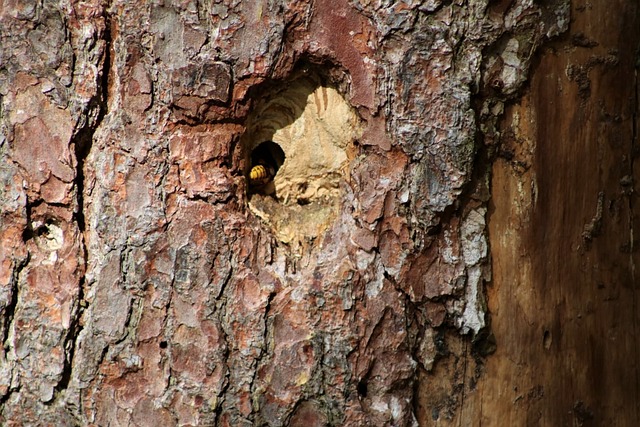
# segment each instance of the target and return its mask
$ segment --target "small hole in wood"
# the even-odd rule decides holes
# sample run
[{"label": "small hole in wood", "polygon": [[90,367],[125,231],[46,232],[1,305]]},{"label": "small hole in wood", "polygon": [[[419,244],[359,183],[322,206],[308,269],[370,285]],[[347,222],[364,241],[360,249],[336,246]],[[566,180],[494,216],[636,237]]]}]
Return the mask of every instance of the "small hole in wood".
[{"label": "small hole in wood", "polygon": [[357,387],[357,391],[360,396],[364,398],[366,398],[367,397],[368,389],[367,383],[365,379],[363,379],[358,382]]},{"label": "small hole in wood", "polygon": [[543,347],[547,350],[549,350],[551,346],[552,342],[552,336],[549,330],[545,330],[543,334]]}]

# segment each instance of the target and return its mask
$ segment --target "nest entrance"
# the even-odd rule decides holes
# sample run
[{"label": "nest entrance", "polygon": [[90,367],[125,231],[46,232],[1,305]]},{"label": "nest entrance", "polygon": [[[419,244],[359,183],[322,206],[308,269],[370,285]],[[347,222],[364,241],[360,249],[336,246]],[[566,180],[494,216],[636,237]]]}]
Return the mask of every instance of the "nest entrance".
[{"label": "nest entrance", "polygon": [[[325,230],[337,214],[342,194],[340,182],[344,179],[353,142],[361,135],[361,125],[357,115],[344,98],[335,88],[320,84],[319,80],[307,75],[293,80],[259,102],[249,118],[243,142],[248,157],[249,205],[251,211],[271,227],[276,237],[284,243],[293,243],[315,238]],[[263,171],[255,166],[266,163],[275,171],[270,182],[263,185],[252,185],[252,178]]]}]

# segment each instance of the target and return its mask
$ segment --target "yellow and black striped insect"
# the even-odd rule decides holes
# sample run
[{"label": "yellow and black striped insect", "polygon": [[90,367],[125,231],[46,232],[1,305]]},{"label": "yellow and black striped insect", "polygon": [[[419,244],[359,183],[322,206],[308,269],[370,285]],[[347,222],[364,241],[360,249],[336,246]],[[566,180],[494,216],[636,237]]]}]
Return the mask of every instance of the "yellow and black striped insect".
[{"label": "yellow and black striped insect", "polygon": [[257,192],[265,194],[272,194],[274,191],[273,185],[269,185],[273,180],[279,168],[283,164],[285,157],[284,152],[279,145],[272,141],[265,141],[258,145],[251,153],[251,168],[248,175],[248,179],[250,192]]},{"label": "yellow and black striped insect", "polygon": [[260,187],[265,185],[272,181],[275,175],[275,169],[267,164],[261,163],[263,164],[258,164],[252,167],[249,174],[249,184],[253,187]]}]

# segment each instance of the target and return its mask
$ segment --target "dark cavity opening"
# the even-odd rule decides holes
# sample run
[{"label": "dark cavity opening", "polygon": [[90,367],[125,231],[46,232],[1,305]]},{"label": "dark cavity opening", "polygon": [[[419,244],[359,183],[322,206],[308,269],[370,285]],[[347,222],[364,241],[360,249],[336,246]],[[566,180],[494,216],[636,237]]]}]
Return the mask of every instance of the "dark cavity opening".
[{"label": "dark cavity opening", "polygon": [[250,194],[260,193],[264,194],[273,195],[275,191],[273,180],[279,169],[284,162],[286,157],[284,152],[280,145],[272,141],[264,141],[255,147],[251,153],[251,165],[248,178]]},{"label": "dark cavity opening", "polygon": [[368,393],[368,387],[366,379],[363,379],[358,382],[357,387],[357,391],[360,396],[364,398],[366,398]]}]

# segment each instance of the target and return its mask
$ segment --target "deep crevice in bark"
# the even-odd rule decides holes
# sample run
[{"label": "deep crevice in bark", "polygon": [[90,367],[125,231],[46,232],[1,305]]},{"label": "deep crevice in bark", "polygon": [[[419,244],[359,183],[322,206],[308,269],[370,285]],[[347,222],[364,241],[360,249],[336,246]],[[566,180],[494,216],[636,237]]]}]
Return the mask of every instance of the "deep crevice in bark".
[{"label": "deep crevice in bark", "polygon": [[19,262],[14,269],[11,281],[11,299],[8,305],[4,309],[4,320],[2,341],[6,352],[10,346],[8,342],[10,329],[15,315],[16,308],[18,303],[19,285],[19,278],[22,271],[28,264],[30,259],[30,255],[27,251],[26,257]]},{"label": "deep crevice in bark", "polygon": [[[28,264],[30,260],[30,253],[27,252],[26,257],[17,264],[13,271],[11,282],[11,299],[8,305],[4,308],[3,313],[4,320],[2,334],[2,342],[4,349],[4,356],[6,361],[6,354],[10,347],[9,338],[11,326],[15,316],[15,312],[18,304],[19,278],[22,271]],[[14,388],[10,386],[4,395],[0,395],[0,414],[4,414],[4,405],[10,398],[13,393],[20,391],[21,385],[19,384]]]},{"label": "deep crevice in bark", "polygon": [[224,294],[224,290],[231,279],[233,269],[230,269],[226,279],[219,294],[215,300],[220,302],[216,305],[215,316],[220,325],[219,330],[222,336],[222,340],[224,344],[224,350],[221,359],[225,371],[223,383],[217,396],[218,400],[213,411],[214,415],[214,425],[216,426],[220,425],[220,418],[223,412],[226,395],[231,383],[230,379],[231,371],[229,364],[230,347],[229,338],[229,333],[225,328],[225,324],[224,320],[228,303],[226,298],[222,297]]},{"label": "deep crevice in bark", "polygon": [[92,111],[96,111],[95,121],[86,121],[83,127],[79,129],[71,141],[76,159],[76,209],[74,213],[74,218],[81,236],[80,247],[85,265],[78,281],[78,297],[74,314],[71,319],[71,323],[64,338],[64,346],[66,354],[61,378],[55,388],[56,392],[66,390],[72,377],[73,362],[78,338],[83,328],[81,320],[86,302],[84,292],[86,284],[86,264],[88,257],[85,234],[87,227],[84,211],[84,205],[85,177],[84,173],[85,163],[93,145],[93,138],[96,131],[102,122],[107,112],[108,106],[107,98],[110,69],[112,43],[110,31],[110,18],[105,13],[104,17],[106,22],[105,31],[103,36],[105,41],[103,67],[96,95],[90,100],[85,111],[87,117]]},{"label": "deep crevice in bark", "polygon": [[77,212],[75,212],[75,219],[81,232],[84,233],[86,229],[86,221],[84,213],[84,166],[93,144],[93,137],[95,132],[102,122],[108,110],[108,83],[111,70],[111,51],[113,47],[110,30],[110,20],[108,15],[105,15],[106,26],[104,36],[105,43],[103,65],[101,79],[98,87],[99,91],[89,102],[85,114],[86,116],[92,111],[97,111],[94,123],[87,121],[83,127],[78,130],[72,141],[75,150],[75,154],[77,165],[76,171],[77,199]]},{"label": "deep crevice in bark", "polygon": [[[257,357],[254,361],[255,367],[254,365],[253,374],[249,388],[252,398],[255,399],[256,387],[256,382],[261,363],[264,358],[268,357],[269,325],[269,314],[271,310],[271,304],[276,295],[276,292],[270,292],[267,298],[266,305],[264,311],[264,328],[262,340],[262,347]],[[256,416],[260,414],[253,409],[250,415],[251,421],[256,422]]]}]

